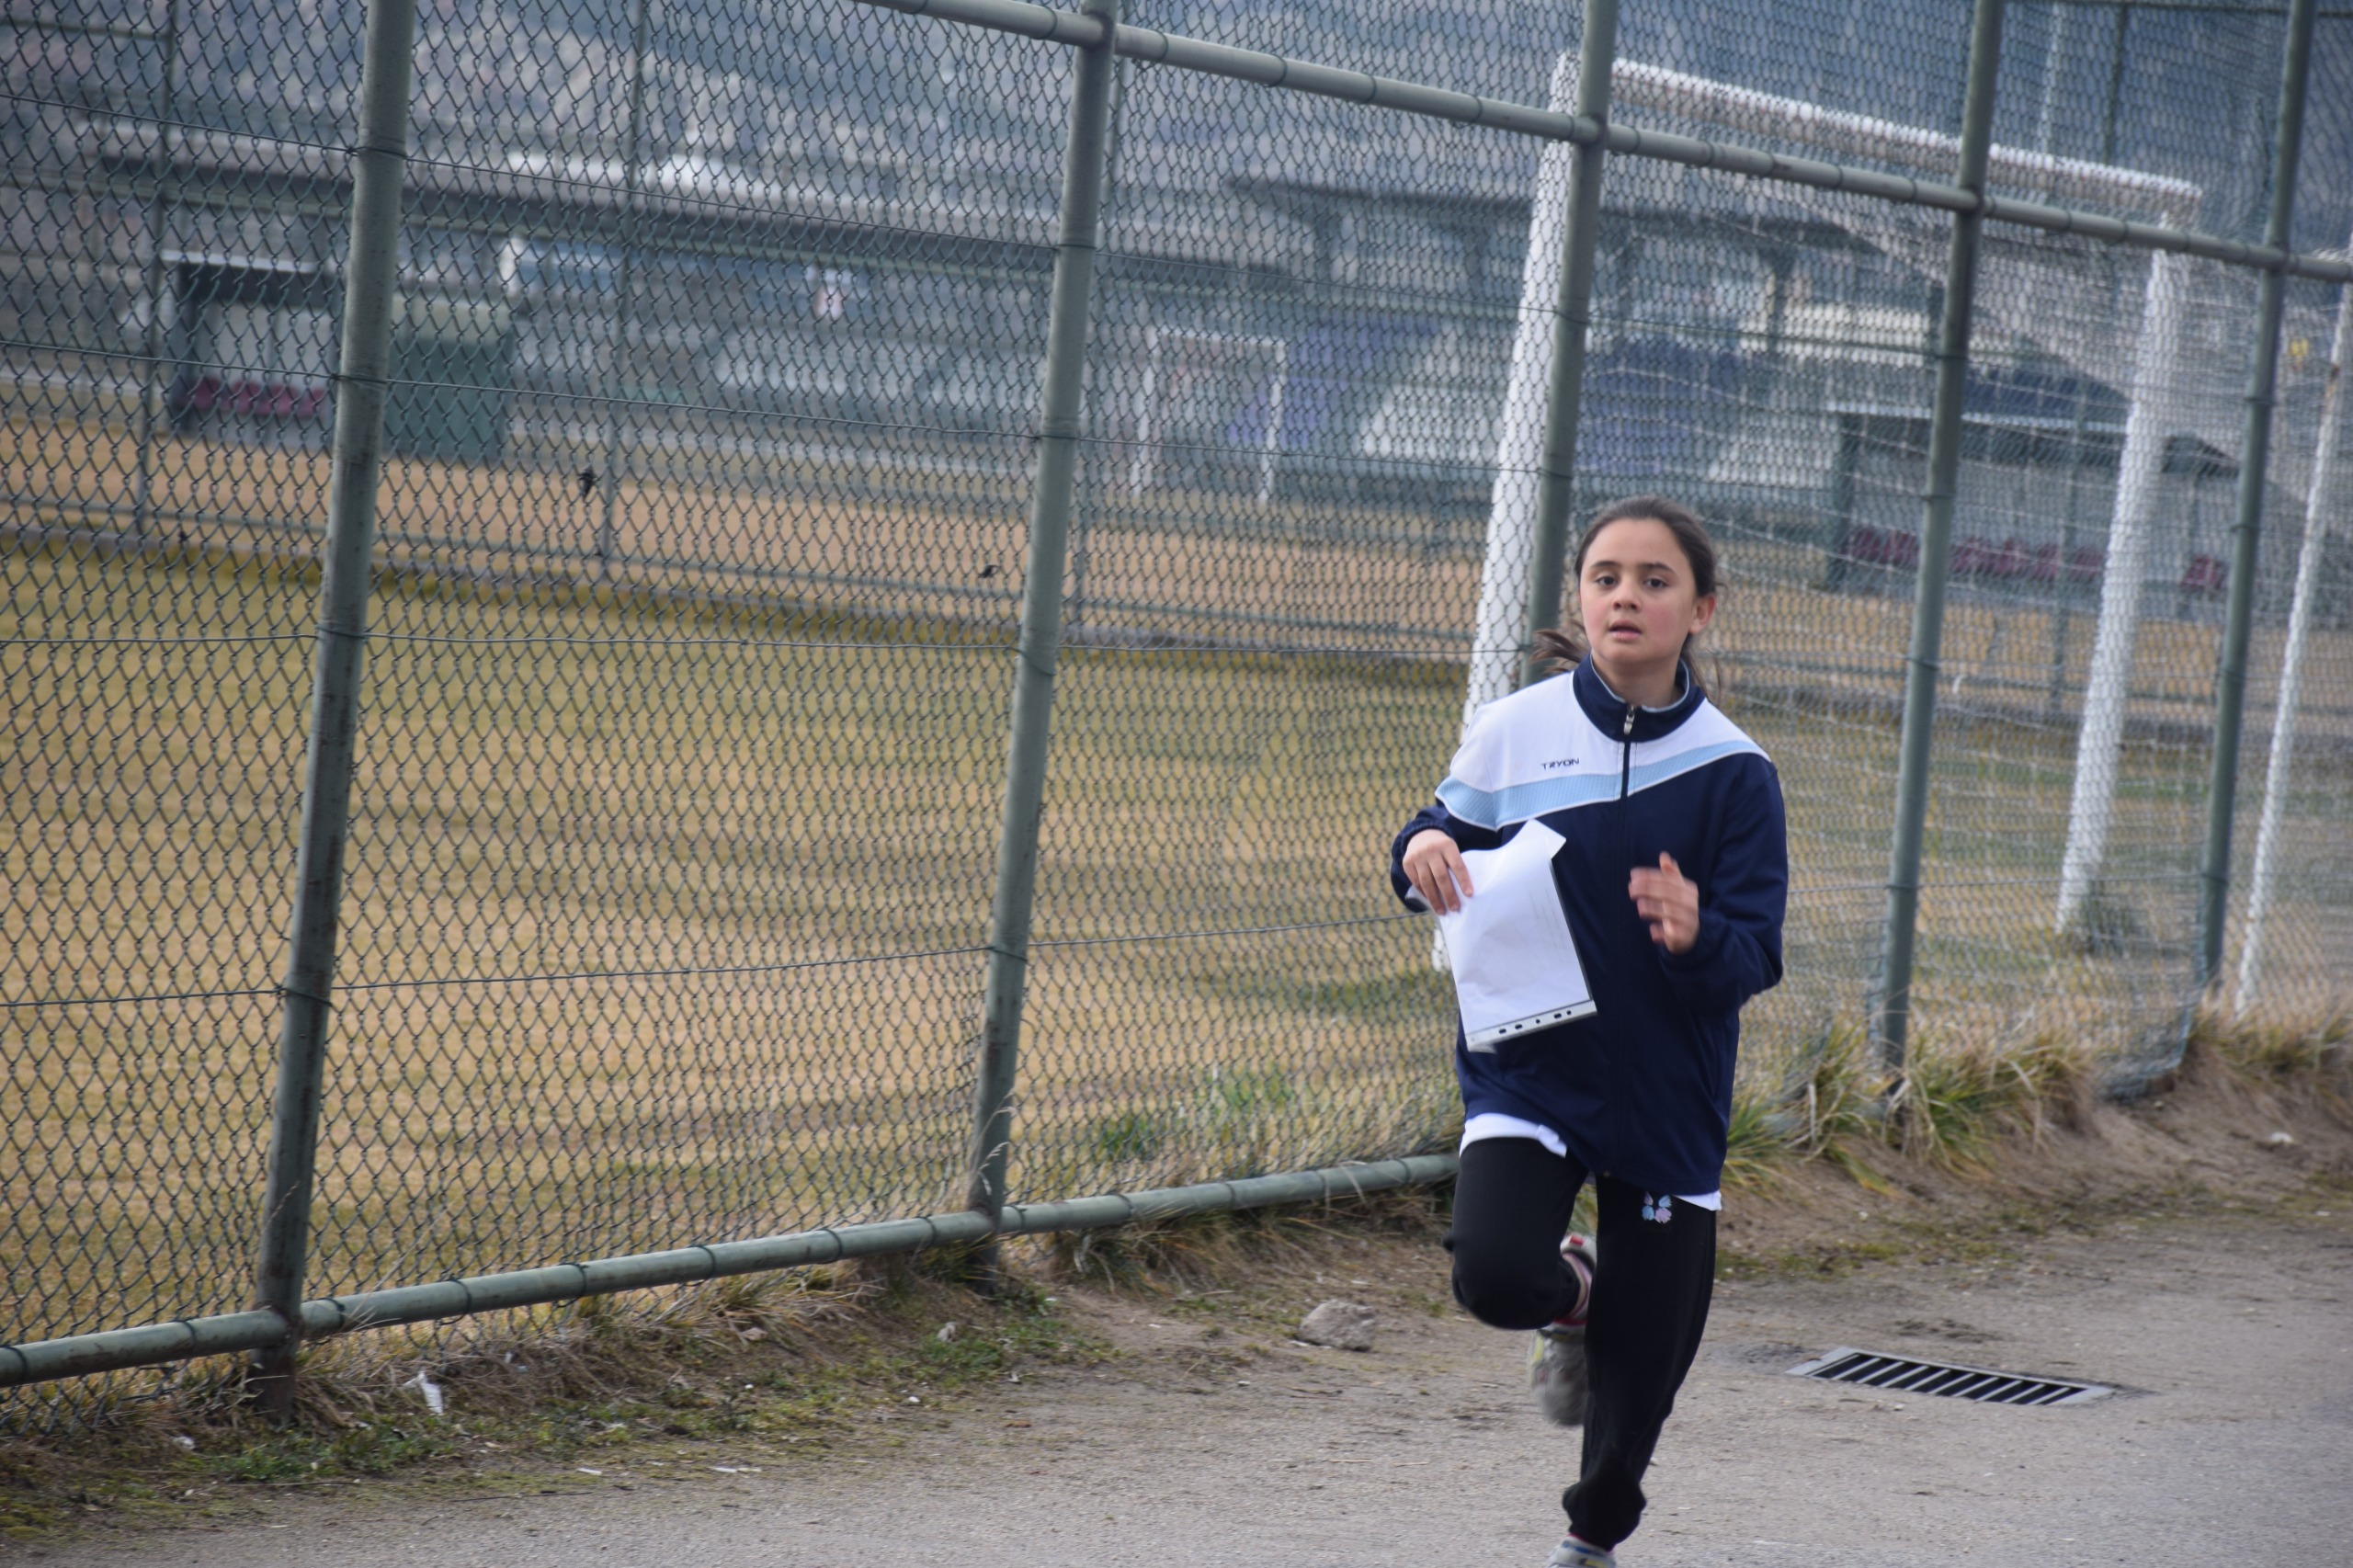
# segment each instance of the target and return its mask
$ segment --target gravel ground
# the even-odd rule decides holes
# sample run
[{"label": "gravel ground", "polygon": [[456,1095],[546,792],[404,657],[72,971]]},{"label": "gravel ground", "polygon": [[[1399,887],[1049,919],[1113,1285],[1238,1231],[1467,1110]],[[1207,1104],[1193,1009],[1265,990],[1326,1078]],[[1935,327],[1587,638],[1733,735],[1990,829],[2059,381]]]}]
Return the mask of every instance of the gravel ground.
[{"label": "gravel ground", "polygon": [[[142,1531],[14,1551],[48,1568],[368,1568],[393,1564],[657,1568],[719,1562],[784,1568],[868,1568],[902,1562],[1011,1568],[1234,1563],[1274,1568],[1536,1568],[1561,1529],[1556,1496],[1574,1461],[1575,1439],[1537,1420],[1522,1388],[1522,1344],[1436,1305],[1440,1260],[1426,1246],[1371,1246],[1347,1277],[1292,1280],[1289,1301],[1347,1295],[1382,1312],[1376,1349],[1363,1355],[1311,1347],[1136,1298],[1074,1297],[1069,1309],[1121,1348],[1106,1366],[1037,1373],[939,1415],[925,1408],[815,1460],[726,1458],[653,1449],[538,1479],[536,1490],[428,1494],[397,1484],[286,1497],[246,1524]],[[1878,1264],[1831,1278],[1756,1276],[1722,1286],[1707,1344],[1658,1452],[1646,1525],[1619,1553],[1626,1568],[1908,1568],[1927,1564],[2341,1567],[2353,1560],[2353,1213],[2304,1192],[2266,1210],[2222,1211],[2025,1240],[2000,1261]],[[1783,1375],[1805,1356],[1848,1345],[2116,1384],[2118,1395],[2077,1408],[2023,1409],[1865,1392]]]}]

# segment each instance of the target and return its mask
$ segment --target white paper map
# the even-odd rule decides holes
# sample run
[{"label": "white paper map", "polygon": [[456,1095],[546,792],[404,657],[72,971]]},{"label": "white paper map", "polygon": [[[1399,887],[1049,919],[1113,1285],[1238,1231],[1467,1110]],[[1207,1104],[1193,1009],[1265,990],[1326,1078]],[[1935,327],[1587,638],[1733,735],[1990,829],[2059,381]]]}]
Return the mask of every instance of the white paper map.
[{"label": "white paper map", "polygon": [[1551,861],[1563,838],[1539,821],[1529,820],[1508,844],[1495,850],[1464,852],[1463,858],[1473,893],[1456,914],[1438,916],[1453,976],[1467,1049],[1489,1053],[1504,1040],[1591,1015],[1597,1011],[1552,878]]}]

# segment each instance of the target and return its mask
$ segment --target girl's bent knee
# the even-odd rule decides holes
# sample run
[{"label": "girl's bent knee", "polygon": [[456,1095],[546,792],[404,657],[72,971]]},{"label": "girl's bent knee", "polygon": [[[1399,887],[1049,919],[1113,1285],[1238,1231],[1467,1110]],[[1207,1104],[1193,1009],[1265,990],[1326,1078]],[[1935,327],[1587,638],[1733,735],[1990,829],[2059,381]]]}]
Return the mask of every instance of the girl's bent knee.
[{"label": "girl's bent knee", "polygon": [[1540,1328],[1552,1321],[1561,1309],[1557,1299],[1562,1293],[1560,1280],[1497,1266],[1457,1254],[1452,1271],[1452,1290],[1457,1302],[1479,1321],[1492,1327],[1518,1330]]}]

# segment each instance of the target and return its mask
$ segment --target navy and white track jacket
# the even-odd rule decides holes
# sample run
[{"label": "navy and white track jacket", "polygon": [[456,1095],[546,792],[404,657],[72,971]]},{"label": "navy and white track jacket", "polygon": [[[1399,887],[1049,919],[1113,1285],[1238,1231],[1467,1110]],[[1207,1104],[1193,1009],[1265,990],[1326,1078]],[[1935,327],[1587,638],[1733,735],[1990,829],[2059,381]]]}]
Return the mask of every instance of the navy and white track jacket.
[{"label": "navy and white track jacket", "polygon": [[[1683,698],[1665,709],[1631,708],[1611,692],[1586,660],[1566,676],[1545,679],[1482,708],[1473,719],[1435,801],[1409,821],[1391,846],[1392,884],[1410,907],[1424,907],[1402,871],[1403,849],[1415,835],[1437,827],[1466,850],[1495,849],[1536,817],[1567,840],[1552,859],[1553,877],[1597,1009],[1591,1016],[1504,1041],[1491,1053],[1470,1053],[1458,1035],[1456,1062],[1467,1116],[1495,1111],[1552,1129],[1586,1167],[1658,1194],[1711,1194],[1721,1185],[1742,1004],[1779,982],[1788,877],[1784,809],[1776,770],[1763,750],[1685,679]],[[1699,889],[1699,922],[1694,947],[1678,956],[1655,944],[1627,891],[1632,869],[1656,867],[1664,851]]]}]

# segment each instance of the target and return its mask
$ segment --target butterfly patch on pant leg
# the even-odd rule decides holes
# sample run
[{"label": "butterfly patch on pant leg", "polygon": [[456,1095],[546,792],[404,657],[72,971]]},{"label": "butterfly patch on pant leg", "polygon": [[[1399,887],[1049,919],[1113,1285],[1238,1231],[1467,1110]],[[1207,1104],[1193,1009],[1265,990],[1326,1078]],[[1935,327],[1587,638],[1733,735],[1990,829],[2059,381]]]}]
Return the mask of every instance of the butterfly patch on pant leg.
[{"label": "butterfly patch on pant leg", "polygon": [[1664,1224],[1672,1222],[1671,1197],[1644,1194],[1640,1213],[1641,1220]]}]

